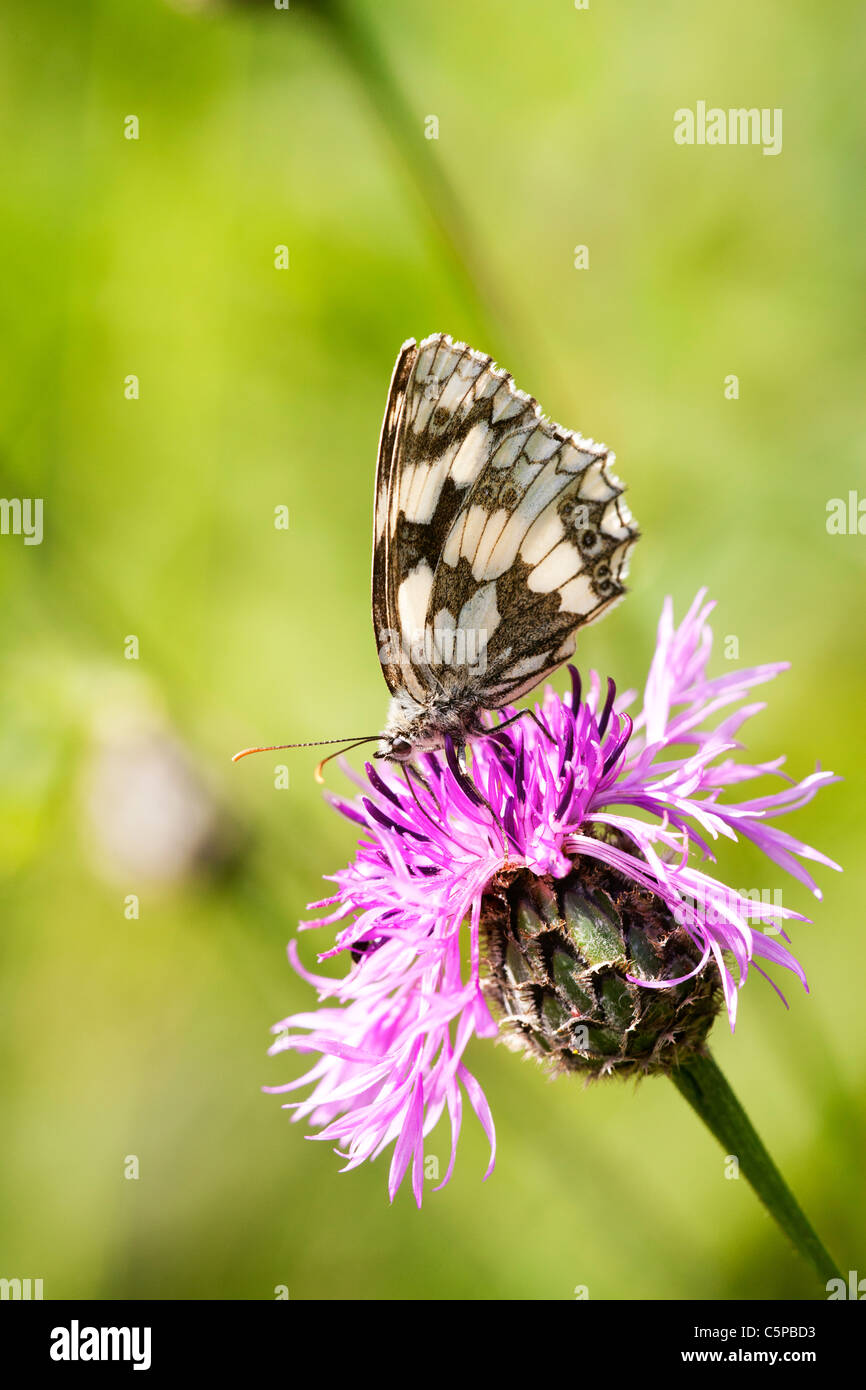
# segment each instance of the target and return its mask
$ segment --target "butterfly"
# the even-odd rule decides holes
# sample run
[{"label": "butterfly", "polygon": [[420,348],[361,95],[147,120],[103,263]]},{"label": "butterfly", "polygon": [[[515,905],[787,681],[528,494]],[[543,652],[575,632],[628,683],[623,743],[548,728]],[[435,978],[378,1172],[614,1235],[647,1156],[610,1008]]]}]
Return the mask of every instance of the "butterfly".
[{"label": "butterfly", "polygon": [[623,596],[630,552],[639,535],[611,468],[615,456],[603,446],[546,419],[539,407],[492,358],[442,334],[404,342],[394,367],[380,439],[375,487],[372,587],[372,617],[378,652],[391,700],[376,756],[397,762],[489,733],[481,712],[502,709],[535,687],[574,652],[577,629],[597,619]]},{"label": "butterfly", "polygon": [[378,749],[381,757],[404,762],[417,752],[442,748],[447,735],[458,747],[485,731],[481,711],[501,709],[531,690],[574,652],[577,628],[597,619],[623,595],[630,551],[639,535],[622,497],[623,488],[610,469],[614,456],[605,447],[547,420],[538,407],[491,358],[443,334],[403,344],[394,369],[380,440],[375,493],[372,613],[380,661],[392,699]]}]

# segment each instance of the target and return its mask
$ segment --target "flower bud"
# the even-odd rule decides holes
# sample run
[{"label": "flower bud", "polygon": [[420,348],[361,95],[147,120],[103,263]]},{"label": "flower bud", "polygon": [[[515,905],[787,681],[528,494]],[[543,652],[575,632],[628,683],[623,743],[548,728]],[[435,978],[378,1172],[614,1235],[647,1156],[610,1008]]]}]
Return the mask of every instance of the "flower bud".
[{"label": "flower bud", "polygon": [[507,1042],[559,1070],[576,1070],[595,1078],[615,1072],[624,1076],[669,1070],[701,1050],[722,1001],[717,972],[712,967],[668,988],[648,988],[637,981],[665,981],[692,974],[702,955],[663,901],[594,860],[583,858],[565,878],[539,877],[527,869],[505,870],[489,885],[483,901],[481,924],[488,970],[482,986]]}]

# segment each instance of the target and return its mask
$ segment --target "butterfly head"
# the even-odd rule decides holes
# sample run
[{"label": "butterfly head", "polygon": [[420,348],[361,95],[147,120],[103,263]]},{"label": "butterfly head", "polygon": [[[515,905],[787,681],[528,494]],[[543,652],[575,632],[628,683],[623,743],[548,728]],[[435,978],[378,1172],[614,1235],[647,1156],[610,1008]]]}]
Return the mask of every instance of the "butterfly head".
[{"label": "butterfly head", "polygon": [[434,697],[427,703],[419,703],[404,690],[399,690],[392,699],[385,727],[380,739],[376,757],[399,763],[410,761],[417,753],[438,751],[445,747],[446,738],[450,737],[456,746],[462,746],[472,735],[482,732],[477,696],[467,690]]}]

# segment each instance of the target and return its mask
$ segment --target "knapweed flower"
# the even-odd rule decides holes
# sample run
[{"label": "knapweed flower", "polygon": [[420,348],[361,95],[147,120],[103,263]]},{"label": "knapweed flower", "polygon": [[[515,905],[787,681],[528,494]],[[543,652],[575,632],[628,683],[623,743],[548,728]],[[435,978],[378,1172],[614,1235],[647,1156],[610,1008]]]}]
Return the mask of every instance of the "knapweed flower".
[{"label": "knapweed flower", "polygon": [[[631,1074],[669,1069],[702,1050],[706,1033],[723,1001],[733,1028],[740,991],[751,971],[783,966],[807,985],[780,922],[801,916],[788,907],[733,890],[706,871],[713,841],[748,839],[776,865],[821,897],[802,860],[840,866],[771,823],[809,800],[836,777],[820,769],[796,783],[781,772],[783,758],[757,764],[733,759],[742,725],[765,705],[749,701],[752,690],[787,668],[784,662],[707,677],[712,638],[703,590],[677,628],[667,599],[641,707],[633,719],[634,691],[619,697],[592,672],[585,695],[572,667],[572,691],[561,698],[548,688],[533,712],[498,730],[514,710],[490,717],[490,735],[473,740],[469,770],[452,746],[400,768],[368,765],[355,800],[331,799],[362,831],[355,861],[334,877],[338,892],[313,907],[332,910],[306,927],[342,923],[334,946],[319,959],[345,954],[349,972],[337,980],[309,974],[289,946],[291,963],[318,991],[322,1007],[283,1019],[271,1053],[293,1050],[317,1055],[311,1070],[273,1092],[313,1086],[309,1096],[288,1105],[335,1145],[350,1170],[394,1145],[388,1182],[392,1200],[410,1165],[415,1199],[421,1205],[425,1138],[447,1110],[452,1154],[441,1187],[452,1175],[465,1095],[489,1138],[493,1171],[495,1128],[484,1093],[464,1061],[470,1038],[504,1036],[560,1069]],[[741,800],[743,784],[767,776],[782,780],[781,790]]]}]

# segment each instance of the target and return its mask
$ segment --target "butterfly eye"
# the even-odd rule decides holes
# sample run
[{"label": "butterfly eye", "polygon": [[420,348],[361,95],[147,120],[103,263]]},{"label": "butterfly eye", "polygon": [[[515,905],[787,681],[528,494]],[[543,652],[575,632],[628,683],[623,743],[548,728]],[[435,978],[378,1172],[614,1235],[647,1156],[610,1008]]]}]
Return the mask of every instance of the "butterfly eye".
[{"label": "butterfly eye", "polygon": [[412,751],[412,745],[408,740],[402,737],[397,737],[392,740],[389,752],[391,757],[395,758],[402,761],[408,759]]}]

